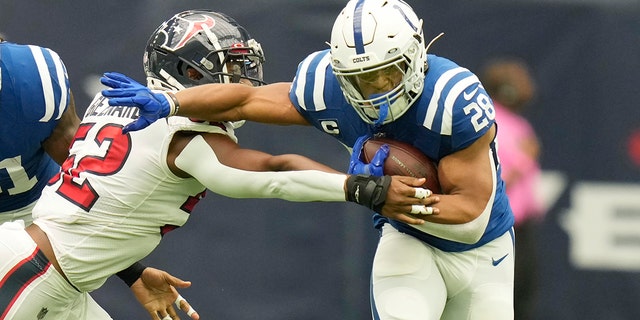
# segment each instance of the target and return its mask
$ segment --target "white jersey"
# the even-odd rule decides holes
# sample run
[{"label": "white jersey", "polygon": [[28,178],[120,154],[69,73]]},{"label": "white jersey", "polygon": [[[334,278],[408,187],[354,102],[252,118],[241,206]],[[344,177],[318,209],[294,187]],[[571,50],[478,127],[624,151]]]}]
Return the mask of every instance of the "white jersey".
[{"label": "white jersey", "polygon": [[163,234],[184,224],[197,201],[204,195],[205,186],[193,178],[184,179],[173,174],[167,166],[167,150],[174,133],[181,130],[212,132],[227,134],[234,139],[232,127],[193,122],[185,118],[173,117],[156,122],[143,131],[122,134],[122,127],[138,116],[137,108],[109,106],[106,99],[97,94],[87,111],[70,150],[70,157],[63,166],[62,172],[51,180],[34,210],[34,222],[47,233],[61,267],[72,284],[82,291],[91,291],[101,286],[107,278],[148,255],[158,244]]}]

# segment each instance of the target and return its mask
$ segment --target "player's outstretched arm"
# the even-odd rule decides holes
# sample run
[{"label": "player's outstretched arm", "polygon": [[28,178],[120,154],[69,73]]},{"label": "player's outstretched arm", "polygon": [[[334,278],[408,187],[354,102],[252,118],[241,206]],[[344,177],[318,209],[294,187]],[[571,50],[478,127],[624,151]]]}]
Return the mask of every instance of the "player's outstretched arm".
[{"label": "player's outstretched arm", "polygon": [[[416,198],[416,186],[420,186],[420,179],[405,177],[406,180],[388,176],[379,177],[367,175],[347,175],[340,173],[330,173],[317,170],[284,171],[276,172],[269,171],[261,172],[245,170],[267,170],[263,168],[250,168],[245,164],[242,170],[221,163],[216,153],[220,151],[220,157],[228,157],[228,153],[218,149],[222,142],[215,144],[216,152],[212,148],[202,135],[197,135],[191,139],[173,161],[176,167],[188,175],[197,179],[210,190],[222,195],[235,198],[277,198],[297,202],[329,201],[334,202],[352,201],[376,211],[385,209],[388,214],[393,210],[399,210],[396,215],[408,223],[422,222],[405,215],[414,211],[415,206],[424,207],[425,199]],[[237,158],[252,159],[255,157],[236,157]],[[411,181],[409,186],[404,181]]]},{"label": "player's outstretched arm", "polygon": [[102,90],[102,95],[108,99],[110,105],[127,106],[132,106],[140,109],[140,117],[123,128],[123,132],[134,131],[142,129],[160,118],[174,115],[187,116],[210,121],[230,121],[247,120],[265,123],[309,125],[305,118],[294,108],[289,99],[289,93],[290,83],[276,83],[263,86],[255,87],[235,83],[227,84],[213,83],[196,86],[181,90],[175,93],[167,92],[154,92],[122,74],[112,72],[103,74],[101,82],[112,89]]}]

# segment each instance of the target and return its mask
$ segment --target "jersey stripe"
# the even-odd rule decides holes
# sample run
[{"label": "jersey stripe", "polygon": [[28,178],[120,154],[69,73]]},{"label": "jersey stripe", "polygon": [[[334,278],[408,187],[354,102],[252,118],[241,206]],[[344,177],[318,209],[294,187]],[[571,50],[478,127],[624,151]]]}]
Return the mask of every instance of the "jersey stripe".
[{"label": "jersey stripe", "polygon": [[[434,90],[433,95],[430,99],[429,104],[423,125],[427,128],[431,130],[433,129],[433,125],[435,118],[441,96],[440,96],[444,88],[451,79],[456,75],[467,70],[466,68],[458,67],[447,71],[440,76],[434,86]],[[443,117],[447,116],[449,117],[453,116],[450,114],[448,115],[443,115]],[[443,123],[445,122],[443,119]]]},{"label": "jersey stripe", "polygon": [[306,76],[308,72],[309,66],[312,60],[318,53],[314,53],[314,54],[302,61],[299,68],[296,78],[295,84],[296,84],[295,90],[295,94],[296,98],[301,106],[306,110],[306,104],[304,98],[304,94],[306,85],[306,81],[307,77]]},{"label": "jersey stripe", "polygon": [[326,105],[324,100],[325,84],[325,71],[330,62],[330,54],[324,54],[322,58],[318,63],[316,67],[314,86],[312,90],[313,94],[313,102],[316,110],[326,110]]},{"label": "jersey stripe", "polygon": [[56,68],[56,74],[59,85],[61,90],[60,97],[58,103],[58,113],[56,119],[60,119],[66,108],[68,104],[67,103],[68,85],[67,81],[66,70],[60,58],[56,52],[46,49],[51,55],[53,59],[54,64]]},{"label": "jersey stripe", "polygon": [[[295,94],[299,104],[303,109],[307,110],[311,109],[316,110],[322,110],[327,109],[323,99],[324,85],[324,72],[329,62],[329,56],[324,50],[313,54],[302,62],[295,83]],[[310,74],[315,75],[313,77],[309,77]],[[314,70],[310,73],[309,70]]]},{"label": "jersey stripe", "polygon": [[441,133],[447,135],[451,135],[452,131],[452,121],[453,107],[455,102],[460,95],[466,88],[475,83],[479,83],[479,79],[475,75],[471,75],[459,81],[449,90],[445,99],[444,108],[444,114],[447,116],[443,116],[442,121],[441,129]]},{"label": "jersey stripe", "polygon": [[51,265],[51,264],[39,248],[36,248],[30,256],[17,263],[5,276],[0,282],[0,320],[5,318],[11,307],[15,302],[22,291],[26,288],[36,279],[46,272]]},{"label": "jersey stripe", "polygon": [[29,47],[31,51],[37,67],[40,78],[43,94],[45,105],[45,113],[43,117],[38,121],[42,122],[46,122],[50,121],[53,117],[54,113],[54,99],[53,88],[50,79],[51,76],[49,72],[48,67],[43,54],[42,50],[38,47],[30,45]]}]

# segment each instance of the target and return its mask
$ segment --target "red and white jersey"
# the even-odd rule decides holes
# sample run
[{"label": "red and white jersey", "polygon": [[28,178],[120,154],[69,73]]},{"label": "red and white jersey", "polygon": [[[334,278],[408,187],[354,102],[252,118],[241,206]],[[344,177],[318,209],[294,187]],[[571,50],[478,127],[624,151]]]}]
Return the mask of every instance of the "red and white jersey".
[{"label": "red and white jersey", "polygon": [[109,276],[122,270],[148,255],[158,244],[163,234],[184,224],[194,206],[204,194],[205,186],[193,178],[184,179],[173,174],[167,166],[167,151],[174,132],[184,130],[221,133],[229,135],[235,140],[231,125],[226,125],[193,122],[186,118],[174,117],[157,121],[144,130],[122,134],[122,127],[138,117],[138,109],[133,107],[109,106],[107,100],[98,94],[86,112],[70,150],[70,155],[62,167],[62,172],[50,180],[33,212],[34,222],[47,233],[61,267],[72,284],[82,291],[91,291],[101,286]]}]

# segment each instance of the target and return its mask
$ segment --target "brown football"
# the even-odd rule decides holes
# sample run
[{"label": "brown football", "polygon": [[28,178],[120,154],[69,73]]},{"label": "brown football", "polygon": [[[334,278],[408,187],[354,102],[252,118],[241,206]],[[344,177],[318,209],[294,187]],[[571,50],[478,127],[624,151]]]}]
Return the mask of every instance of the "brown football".
[{"label": "brown football", "polygon": [[415,147],[410,144],[387,138],[374,138],[366,141],[363,146],[361,156],[361,160],[366,163],[369,163],[379,148],[385,143],[389,146],[389,154],[384,163],[383,171],[385,175],[394,175],[409,176],[419,178],[426,177],[426,183],[422,186],[428,189],[435,193],[440,193],[441,189],[439,184],[436,163]]}]

